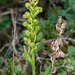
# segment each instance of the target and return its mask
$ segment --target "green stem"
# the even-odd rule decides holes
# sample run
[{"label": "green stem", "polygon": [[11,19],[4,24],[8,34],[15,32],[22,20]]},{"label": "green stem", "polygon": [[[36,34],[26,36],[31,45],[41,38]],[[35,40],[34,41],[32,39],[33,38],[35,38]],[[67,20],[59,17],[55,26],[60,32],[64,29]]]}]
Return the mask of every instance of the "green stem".
[{"label": "green stem", "polygon": [[32,57],[33,62],[32,65],[32,71],[33,75],[35,75],[35,54],[33,52]]}]

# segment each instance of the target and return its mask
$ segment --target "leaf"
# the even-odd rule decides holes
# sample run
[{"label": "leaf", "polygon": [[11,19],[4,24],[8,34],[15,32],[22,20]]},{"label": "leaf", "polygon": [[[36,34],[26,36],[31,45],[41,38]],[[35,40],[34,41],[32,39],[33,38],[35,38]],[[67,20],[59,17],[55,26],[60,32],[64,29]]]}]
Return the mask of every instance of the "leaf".
[{"label": "leaf", "polygon": [[75,57],[75,47],[71,46],[69,46],[68,49],[68,56],[73,57]]},{"label": "leaf", "polygon": [[[8,69],[4,71],[3,69],[2,71],[3,75],[13,75],[13,65],[12,58],[10,58],[9,60],[8,58],[9,64]],[[14,75],[15,75],[15,74],[14,73]]]},{"label": "leaf", "polygon": [[42,41],[37,45],[37,49],[39,49],[41,45],[44,45],[40,43],[42,43]]},{"label": "leaf", "polygon": [[58,75],[67,75],[67,72],[65,71],[60,72],[62,73],[58,73]]},{"label": "leaf", "polygon": [[18,64],[18,66],[15,66],[15,73],[19,72],[20,70],[21,72],[21,68]]},{"label": "leaf", "polygon": [[40,29],[40,26],[36,26],[35,31],[36,34]]},{"label": "leaf", "polygon": [[65,2],[67,1],[65,0],[61,0]]},{"label": "leaf", "polygon": [[23,57],[25,58],[28,63],[32,65],[32,60],[25,47],[24,45],[24,50]]},{"label": "leaf", "polygon": [[75,1],[72,6],[72,8],[74,11],[75,13]]},{"label": "leaf", "polygon": [[41,41],[43,37],[43,33],[41,32],[40,31],[37,35],[37,41]]},{"label": "leaf", "polygon": [[60,10],[59,9],[58,14],[62,16],[66,16],[67,14],[65,10]]},{"label": "leaf", "polygon": [[75,1],[75,0],[68,0],[68,3],[71,8],[72,6]]},{"label": "leaf", "polygon": [[4,61],[4,58],[2,57],[0,57],[0,66],[1,68]]},{"label": "leaf", "polygon": [[9,15],[5,15],[7,16],[3,16],[0,20],[1,20],[0,23],[0,29],[4,29],[9,27],[11,24],[10,18]]},{"label": "leaf", "polygon": [[43,74],[44,75],[51,75],[49,73],[51,69],[51,64],[45,71]]}]

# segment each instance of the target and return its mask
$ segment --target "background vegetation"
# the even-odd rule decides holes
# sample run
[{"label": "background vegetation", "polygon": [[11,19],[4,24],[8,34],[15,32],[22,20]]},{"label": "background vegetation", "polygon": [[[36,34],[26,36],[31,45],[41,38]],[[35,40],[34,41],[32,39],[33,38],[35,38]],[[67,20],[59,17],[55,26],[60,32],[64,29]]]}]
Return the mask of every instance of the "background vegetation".
[{"label": "background vegetation", "polygon": [[[47,67],[49,68],[51,64],[50,57],[50,53],[54,52],[51,49],[51,40],[52,42],[55,38],[56,39],[58,32],[56,30],[55,26],[58,20],[58,16],[62,16],[66,21],[67,23],[65,31],[62,35],[63,39],[64,37],[64,42],[61,48],[61,50],[67,54],[68,54],[68,56],[64,58],[57,58],[55,61],[54,66],[58,67],[57,68],[53,75],[75,75],[75,0],[39,0],[38,6],[42,7],[43,8],[43,12],[37,16],[37,18],[39,21],[40,30],[37,35],[36,44],[40,43],[39,46],[39,48],[36,53],[36,62],[35,60],[36,68],[36,75],[43,75],[43,73],[46,69]],[[23,49],[24,41],[23,43],[22,34],[23,30],[27,29],[23,27],[22,24],[23,21],[27,21],[27,19],[23,19],[22,16],[26,11],[28,11],[24,6],[25,2],[29,1],[27,0],[0,0],[0,75],[12,75],[14,70],[14,74],[17,75],[32,75],[31,68],[31,66],[27,64],[26,60],[22,57]],[[14,59],[14,61],[12,60],[12,56]],[[15,68],[15,70],[12,69]],[[14,62],[14,64],[12,63]],[[14,58],[13,56],[14,55]]]}]

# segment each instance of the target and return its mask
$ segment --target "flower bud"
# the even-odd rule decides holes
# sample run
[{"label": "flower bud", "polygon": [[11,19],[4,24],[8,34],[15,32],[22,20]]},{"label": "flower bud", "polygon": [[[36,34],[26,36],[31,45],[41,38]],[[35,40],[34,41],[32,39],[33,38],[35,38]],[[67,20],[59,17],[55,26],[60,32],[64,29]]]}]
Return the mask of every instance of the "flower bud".
[{"label": "flower bud", "polygon": [[23,22],[22,24],[25,28],[28,24],[27,22]]},{"label": "flower bud", "polygon": [[34,19],[33,22],[34,24],[38,24],[38,20],[36,19]]},{"label": "flower bud", "polygon": [[30,3],[27,3],[26,2],[25,7],[29,8],[30,7]]},{"label": "flower bud", "polygon": [[23,16],[23,18],[26,18],[30,17],[30,13],[28,12],[26,12]]},{"label": "flower bud", "polygon": [[34,9],[35,11],[39,10],[39,7],[35,7]]},{"label": "flower bud", "polygon": [[42,12],[42,8],[40,7],[35,7],[34,11],[35,10],[34,18],[35,17],[40,13]]},{"label": "flower bud", "polygon": [[36,45],[33,41],[30,45],[31,48],[32,46],[32,48]]},{"label": "flower bud", "polygon": [[33,7],[29,4],[31,3],[26,3],[25,6],[27,8],[31,11],[33,11]]},{"label": "flower bud", "polygon": [[31,40],[29,38],[25,37],[22,39],[24,39],[24,43],[27,45],[30,44]]},{"label": "flower bud", "polygon": [[35,7],[35,11],[38,11],[39,9],[39,12],[42,12],[42,8],[40,7]]},{"label": "flower bud", "polygon": [[30,31],[29,30],[25,30],[24,32],[26,36],[29,36],[30,35]]},{"label": "flower bud", "polygon": [[37,48],[37,46],[33,41],[30,45],[30,46],[32,49],[31,48],[31,53],[33,53]]},{"label": "flower bud", "polygon": [[34,4],[33,0],[30,4],[33,6]]},{"label": "flower bud", "polygon": [[39,8],[40,14],[42,12],[42,8],[40,6]]}]

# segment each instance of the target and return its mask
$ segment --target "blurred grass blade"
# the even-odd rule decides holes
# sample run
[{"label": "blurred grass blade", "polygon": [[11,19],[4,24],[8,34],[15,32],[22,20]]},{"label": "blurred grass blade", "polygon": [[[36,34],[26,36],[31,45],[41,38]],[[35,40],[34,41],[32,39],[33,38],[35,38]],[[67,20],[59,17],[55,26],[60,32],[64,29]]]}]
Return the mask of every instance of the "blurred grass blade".
[{"label": "blurred grass blade", "polygon": [[45,75],[50,75],[51,65],[45,70],[46,71],[42,74]]}]

